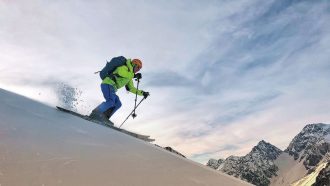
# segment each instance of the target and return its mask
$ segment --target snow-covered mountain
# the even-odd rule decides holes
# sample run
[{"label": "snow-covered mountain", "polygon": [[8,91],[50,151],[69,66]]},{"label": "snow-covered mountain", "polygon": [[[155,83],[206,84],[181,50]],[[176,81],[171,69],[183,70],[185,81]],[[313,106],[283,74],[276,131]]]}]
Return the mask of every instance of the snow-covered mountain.
[{"label": "snow-covered mountain", "polygon": [[275,176],[278,169],[275,165],[274,161],[282,152],[281,150],[274,146],[262,140],[252,149],[250,153],[243,157],[231,156],[224,160],[217,160],[211,159],[207,165],[211,167],[216,169],[244,180],[256,185],[269,185],[270,181],[268,180],[273,176]]},{"label": "snow-covered mountain", "polygon": [[323,158],[327,152],[330,152],[330,125],[320,123],[318,124],[312,124],[306,125],[300,133],[296,135],[289,145],[285,152],[287,152],[292,156],[293,156],[295,160],[303,161],[304,166],[309,170],[317,165]]},{"label": "snow-covered mountain", "polygon": [[[307,181],[315,183],[317,174],[320,174],[320,182],[326,178],[329,178],[329,172],[327,167],[329,167],[328,157],[330,156],[330,124],[316,123],[318,124],[309,124],[305,126],[299,134],[295,136],[285,151],[283,151],[272,145],[263,141],[259,142],[257,146],[254,147],[250,153],[242,157],[229,156],[226,160],[219,159],[221,160],[210,159],[207,165],[208,166],[226,173],[240,178],[256,185],[289,185],[295,182],[297,186],[305,181],[299,179],[314,179]],[[320,167],[325,169],[321,171]]]},{"label": "snow-covered mountain", "polygon": [[214,186],[224,185],[231,186],[251,185],[240,180],[222,173],[214,171],[204,166],[143,141],[122,133],[59,111],[53,108],[7,91],[0,89],[0,185],[5,186],[38,185],[90,186],[95,185],[100,186],[105,185],[120,186],[124,185],[135,186],[170,186],[174,185],[187,186],[207,185]]}]

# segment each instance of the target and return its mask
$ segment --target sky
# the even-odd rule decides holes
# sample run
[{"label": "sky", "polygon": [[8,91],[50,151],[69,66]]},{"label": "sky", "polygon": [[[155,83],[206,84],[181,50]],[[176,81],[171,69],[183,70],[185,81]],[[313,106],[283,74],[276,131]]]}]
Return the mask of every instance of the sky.
[{"label": "sky", "polygon": [[[149,91],[151,96],[137,109],[137,118],[126,121],[124,128],[153,136],[159,145],[172,147],[195,161],[205,164],[209,158],[225,158],[231,155],[241,156],[249,152],[260,140],[264,140],[284,150],[292,139],[307,123],[330,123],[330,19],[330,0],[269,0],[169,1],[133,0],[115,1],[103,0],[87,1],[83,0],[57,1],[38,0],[20,1],[0,0],[0,87],[26,96],[52,106],[59,105],[73,105],[79,112],[87,114],[103,100],[100,88],[101,79],[94,72],[99,70],[113,57],[122,55],[128,58],[138,58],[143,61],[142,78],[140,85],[142,90]],[[119,89],[118,93],[123,104],[122,108],[113,116],[112,121],[119,126],[134,107],[135,95]]]}]

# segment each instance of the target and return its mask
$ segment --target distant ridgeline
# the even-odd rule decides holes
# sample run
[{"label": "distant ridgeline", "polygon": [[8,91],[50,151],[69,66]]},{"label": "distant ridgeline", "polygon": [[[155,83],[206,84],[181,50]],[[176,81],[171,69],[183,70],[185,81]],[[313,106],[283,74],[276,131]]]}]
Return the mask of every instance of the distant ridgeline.
[{"label": "distant ridgeline", "polygon": [[[225,159],[210,159],[207,164],[207,166],[249,182],[258,186],[291,184],[300,179],[307,179],[306,176],[317,173],[318,175],[316,180],[312,180],[314,184],[327,182],[326,185],[330,185],[330,124],[317,123],[319,124],[307,124],[300,133],[295,136],[287,148],[283,151],[273,145],[262,140],[254,147],[251,152],[246,155],[241,157],[231,156]],[[322,166],[321,170],[317,171],[320,166]],[[295,175],[291,173],[295,171]]]}]

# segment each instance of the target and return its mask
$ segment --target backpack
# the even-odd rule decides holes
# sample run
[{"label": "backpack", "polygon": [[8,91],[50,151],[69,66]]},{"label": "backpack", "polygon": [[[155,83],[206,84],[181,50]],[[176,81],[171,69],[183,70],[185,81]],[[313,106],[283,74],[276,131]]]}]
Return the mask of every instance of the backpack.
[{"label": "backpack", "polygon": [[105,67],[101,70],[99,74],[101,79],[103,80],[107,77],[110,77],[117,67],[121,66],[126,65],[126,63],[127,59],[125,57],[121,56],[117,57],[112,58],[109,62],[108,60],[107,63]]}]

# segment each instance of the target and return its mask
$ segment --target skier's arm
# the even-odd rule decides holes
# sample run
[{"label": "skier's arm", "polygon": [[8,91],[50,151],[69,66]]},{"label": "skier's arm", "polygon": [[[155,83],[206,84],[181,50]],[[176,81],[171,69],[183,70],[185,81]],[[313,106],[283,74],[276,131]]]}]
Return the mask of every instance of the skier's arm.
[{"label": "skier's arm", "polygon": [[134,94],[136,94],[136,91],[138,95],[143,96],[143,91],[139,90],[138,90],[135,88],[132,80],[128,81],[130,82],[125,86],[126,89]]}]

